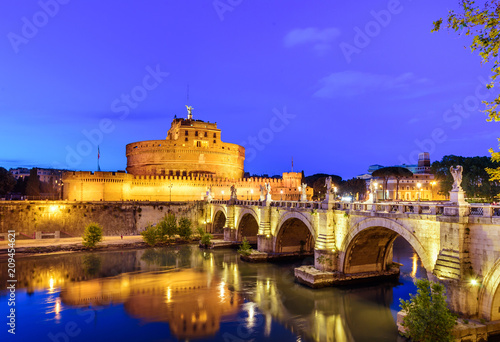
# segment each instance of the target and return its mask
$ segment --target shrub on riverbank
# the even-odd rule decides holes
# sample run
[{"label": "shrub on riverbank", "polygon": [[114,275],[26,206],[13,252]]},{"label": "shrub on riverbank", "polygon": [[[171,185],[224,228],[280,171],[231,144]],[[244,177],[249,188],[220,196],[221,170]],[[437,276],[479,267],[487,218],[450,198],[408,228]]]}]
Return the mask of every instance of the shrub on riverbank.
[{"label": "shrub on riverbank", "polygon": [[144,241],[150,246],[154,246],[158,243],[159,237],[158,229],[157,227],[152,225],[148,225],[145,230],[141,232]]},{"label": "shrub on riverbank", "polygon": [[416,283],[418,289],[416,295],[410,295],[411,297],[409,301],[400,300],[400,306],[402,310],[406,312],[402,325],[406,330],[405,337],[411,338],[413,341],[432,342],[450,342],[455,340],[452,334],[452,330],[456,323],[456,316],[451,313],[448,308],[446,302],[445,289],[442,284],[431,282],[426,279],[419,279]]},{"label": "shrub on riverbank", "polygon": [[94,222],[87,225],[84,232],[82,245],[83,244],[86,248],[91,248],[95,247],[98,242],[102,241],[103,230],[101,226],[97,223]]},{"label": "shrub on riverbank", "polygon": [[203,228],[199,227],[197,229],[200,236],[200,244],[206,246],[204,247],[209,247],[211,244],[211,240],[213,237],[213,235],[209,233],[204,231]]},{"label": "shrub on riverbank", "polygon": [[238,248],[238,253],[240,253],[242,255],[247,256],[251,254],[252,252],[252,248],[247,239],[245,238],[243,238],[242,245],[241,243],[239,250]]},{"label": "shrub on riverbank", "polygon": [[167,240],[170,240],[172,236],[176,235],[178,232],[177,220],[174,214],[168,214],[164,216],[164,218],[157,224],[158,230],[159,239],[162,243],[163,242]]},{"label": "shrub on riverbank", "polygon": [[184,239],[187,240],[191,237],[192,233],[193,233],[191,227],[191,221],[188,219],[183,217],[179,220],[178,233],[179,236]]}]

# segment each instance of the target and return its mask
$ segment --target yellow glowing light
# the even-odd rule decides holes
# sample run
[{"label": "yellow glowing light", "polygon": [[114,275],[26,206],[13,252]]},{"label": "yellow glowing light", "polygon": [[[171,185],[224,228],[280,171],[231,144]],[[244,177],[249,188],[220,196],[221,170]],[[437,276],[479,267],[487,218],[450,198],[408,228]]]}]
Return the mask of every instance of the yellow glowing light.
[{"label": "yellow glowing light", "polygon": [[52,291],[54,288],[54,279],[51,277],[49,281],[49,289]]},{"label": "yellow glowing light", "polygon": [[271,236],[268,234],[265,236],[268,238]]},{"label": "yellow glowing light", "polygon": [[54,213],[58,208],[56,205],[53,205],[49,206],[49,208],[50,212]]},{"label": "yellow glowing light", "polygon": [[225,282],[223,281],[222,280],[219,286],[220,293],[220,297],[222,301],[223,300],[225,295]]},{"label": "yellow glowing light", "polygon": [[166,295],[167,299],[167,303],[170,303],[171,301],[172,294],[171,293],[171,289],[169,286],[167,289],[167,293]]},{"label": "yellow glowing light", "polygon": [[471,279],[471,284],[474,286],[478,284],[477,280],[475,279]]},{"label": "yellow glowing light", "polygon": [[411,276],[412,277],[414,278],[416,276],[417,268],[417,264],[418,258],[416,253],[415,252],[412,258],[413,262]]}]

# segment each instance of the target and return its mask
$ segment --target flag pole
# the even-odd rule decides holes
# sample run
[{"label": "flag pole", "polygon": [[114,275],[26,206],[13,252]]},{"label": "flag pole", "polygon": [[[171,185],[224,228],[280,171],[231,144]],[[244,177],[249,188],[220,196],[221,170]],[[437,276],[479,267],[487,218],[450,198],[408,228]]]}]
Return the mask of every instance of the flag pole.
[{"label": "flag pole", "polygon": [[98,148],[97,161],[97,171],[101,172],[99,171],[101,171],[100,166],[99,159],[100,161],[100,149],[98,144]]}]

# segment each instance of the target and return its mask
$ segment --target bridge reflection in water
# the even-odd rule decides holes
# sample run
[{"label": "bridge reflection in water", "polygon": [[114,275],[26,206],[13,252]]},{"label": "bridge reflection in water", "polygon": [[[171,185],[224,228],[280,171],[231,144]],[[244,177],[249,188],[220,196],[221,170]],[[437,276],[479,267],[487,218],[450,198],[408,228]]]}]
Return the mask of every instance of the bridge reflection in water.
[{"label": "bridge reflection in water", "polygon": [[[132,251],[85,254],[79,253],[46,257],[19,259],[17,267],[21,272],[19,282],[29,291],[49,290],[50,297],[44,311],[45,315],[56,318],[56,323],[69,310],[76,308],[98,307],[105,311],[117,304],[123,304],[123,309],[127,315],[144,323],[163,322],[168,323],[172,334],[180,339],[210,338],[219,333],[229,333],[234,337],[245,340],[257,336],[261,339],[270,338],[278,325],[305,341],[398,341],[397,329],[390,306],[393,301],[393,284],[380,284],[375,286],[344,289],[329,288],[314,290],[302,286],[294,282],[293,269],[296,265],[251,264],[241,262],[234,250],[204,252],[196,247],[185,246],[181,248],[163,248]],[[233,330],[220,331],[222,322],[232,322]],[[412,249],[407,251],[408,274],[410,274]],[[5,275],[1,263],[1,277]],[[95,324],[105,324],[97,320]],[[46,318],[39,317],[40,322]]]}]

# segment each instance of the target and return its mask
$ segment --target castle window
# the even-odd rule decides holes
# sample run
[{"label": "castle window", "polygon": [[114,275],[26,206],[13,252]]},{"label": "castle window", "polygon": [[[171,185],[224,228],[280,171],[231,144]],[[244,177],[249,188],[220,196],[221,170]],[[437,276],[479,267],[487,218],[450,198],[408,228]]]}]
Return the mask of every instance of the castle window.
[{"label": "castle window", "polygon": [[188,141],[188,138],[186,136],[185,141]]},{"label": "castle window", "polygon": [[195,131],[195,136],[198,136],[198,131]]},{"label": "castle window", "polygon": [[217,136],[215,132],[213,135],[213,138],[216,138]]},{"label": "castle window", "polygon": [[185,136],[188,136],[188,131],[186,130],[185,132]]},{"label": "castle window", "polygon": [[213,140],[214,145],[216,142],[216,140]]},{"label": "castle window", "polygon": [[197,147],[201,147],[201,141],[197,141],[196,144]]},{"label": "castle window", "polygon": [[204,132],[204,137],[207,137],[208,135],[208,133],[206,132]]}]

